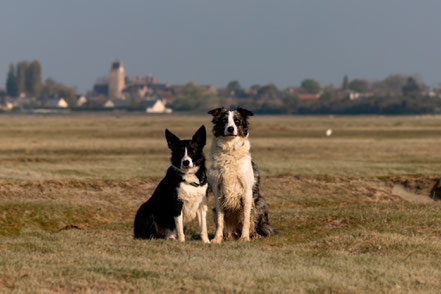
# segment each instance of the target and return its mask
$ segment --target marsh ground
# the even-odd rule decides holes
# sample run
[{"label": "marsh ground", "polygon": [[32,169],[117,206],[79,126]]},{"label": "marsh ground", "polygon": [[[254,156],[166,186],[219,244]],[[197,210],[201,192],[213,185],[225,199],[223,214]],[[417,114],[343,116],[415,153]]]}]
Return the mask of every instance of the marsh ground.
[{"label": "marsh ground", "polygon": [[[427,190],[441,175],[441,116],[378,117],[252,117],[252,153],[261,170],[263,193],[269,204],[271,221],[283,234],[246,243],[226,242],[221,245],[203,245],[198,239],[195,223],[187,229],[187,243],[159,241],[136,241],[132,239],[133,216],[138,206],[148,198],[168,166],[169,153],[163,134],[166,127],[181,137],[189,137],[202,124],[210,127],[210,117],[123,115],[76,115],[63,116],[37,116],[3,115],[0,120],[0,289],[21,292],[108,292],[130,291],[141,292],[219,291],[226,292],[397,292],[438,292],[441,287],[441,203],[435,202],[405,201],[391,192],[395,184],[402,183],[427,198]],[[209,232],[214,233],[214,224],[209,215]],[[327,129],[333,129],[332,137],[324,136]],[[211,143],[209,136],[206,154]]]}]

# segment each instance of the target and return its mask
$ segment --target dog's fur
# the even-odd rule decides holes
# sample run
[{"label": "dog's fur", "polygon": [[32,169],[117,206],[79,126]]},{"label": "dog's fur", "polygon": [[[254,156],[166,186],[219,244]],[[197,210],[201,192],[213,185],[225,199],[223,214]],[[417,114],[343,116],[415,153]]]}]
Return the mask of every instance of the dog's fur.
[{"label": "dog's fur", "polygon": [[253,162],[250,154],[249,129],[248,117],[254,114],[250,111],[239,107],[234,111],[228,111],[224,108],[218,108],[207,112],[213,116],[213,140],[210,153],[212,164],[208,174],[208,181],[214,194],[215,208],[214,218],[217,226],[215,238],[211,242],[216,243],[222,242],[224,234],[226,239],[230,239],[240,236],[241,240],[247,241],[251,238],[259,235],[266,236],[279,232],[269,224],[268,215],[268,206],[259,191],[260,181],[257,165]]},{"label": "dog's fur", "polygon": [[203,148],[206,143],[206,131],[204,126],[200,126],[202,127],[196,132],[191,140],[181,140],[176,136],[167,130],[165,132],[168,145],[172,152],[171,160],[171,164],[164,179],[160,183],[149,200],[141,205],[136,215],[134,225],[134,237],[142,239],[158,238],[173,239],[177,239],[182,242],[185,241],[184,228],[184,224],[194,219],[197,214],[198,218],[201,238],[204,243],[209,243],[206,220],[207,206],[207,181],[205,163],[205,158],[203,152]]}]

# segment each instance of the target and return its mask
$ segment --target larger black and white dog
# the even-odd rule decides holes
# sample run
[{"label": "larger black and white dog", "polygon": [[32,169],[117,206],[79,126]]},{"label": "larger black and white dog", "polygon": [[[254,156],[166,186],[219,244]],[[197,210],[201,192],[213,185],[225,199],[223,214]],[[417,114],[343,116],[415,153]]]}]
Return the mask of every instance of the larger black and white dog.
[{"label": "larger black and white dog", "polygon": [[248,241],[251,237],[259,235],[266,236],[279,232],[269,224],[268,215],[268,206],[259,191],[260,181],[257,165],[253,162],[250,154],[249,129],[248,117],[254,115],[251,111],[241,108],[231,111],[221,107],[207,112],[213,116],[213,140],[210,153],[212,164],[208,174],[208,180],[214,194],[216,233],[212,243],[222,243],[224,235],[227,240],[240,236],[241,240]]},{"label": "larger black and white dog", "polygon": [[209,243],[206,220],[207,208],[206,200],[208,183],[206,175],[205,160],[203,149],[206,143],[206,131],[204,126],[201,126],[199,130],[195,133],[191,140],[181,140],[169,131],[165,131],[168,146],[171,150],[171,165],[167,171],[165,178],[161,181],[151,197],[148,201],[141,205],[136,215],[134,223],[134,237],[144,239],[156,238],[177,239],[182,242],[185,241],[184,228],[184,224],[194,219],[197,214],[200,227],[200,234],[201,238],[204,243]]}]

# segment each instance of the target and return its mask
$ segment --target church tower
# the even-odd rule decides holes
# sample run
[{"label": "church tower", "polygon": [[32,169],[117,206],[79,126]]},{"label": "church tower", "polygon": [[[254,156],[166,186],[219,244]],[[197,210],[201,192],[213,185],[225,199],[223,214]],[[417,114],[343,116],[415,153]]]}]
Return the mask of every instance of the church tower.
[{"label": "church tower", "polygon": [[114,63],[113,61],[109,74],[109,81],[108,88],[109,98],[112,99],[119,98],[123,98],[122,93],[122,91],[125,87],[125,83],[124,68],[121,61],[115,61]]}]

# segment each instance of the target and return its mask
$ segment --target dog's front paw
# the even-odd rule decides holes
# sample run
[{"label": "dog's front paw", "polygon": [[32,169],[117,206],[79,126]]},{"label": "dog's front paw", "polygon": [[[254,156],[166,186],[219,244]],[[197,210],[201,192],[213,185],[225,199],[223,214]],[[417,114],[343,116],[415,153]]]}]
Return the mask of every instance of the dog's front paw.
[{"label": "dog's front paw", "polygon": [[251,241],[250,240],[249,236],[241,236],[240,239],[240,241],[245,242]]},{"label": "dog's front paw", "polygon": [[208,239],[202,239],[203,243],[208,244],[210,244],[210,240]]},{"label": "dog's front paw", "polygon": [[218,244],[222,243],[222,239],[224,239],[220,236],[216,236],[215,238],[211,240],[211,243],[214,244]]},{"label": "dog's front paw", "polygon": [[181,242],[185,242],[185,237],[178,237],[178,241]]}]

